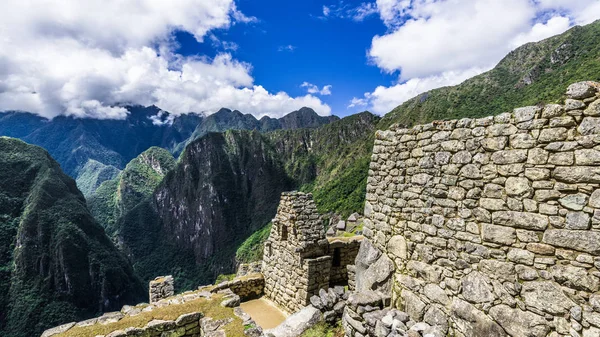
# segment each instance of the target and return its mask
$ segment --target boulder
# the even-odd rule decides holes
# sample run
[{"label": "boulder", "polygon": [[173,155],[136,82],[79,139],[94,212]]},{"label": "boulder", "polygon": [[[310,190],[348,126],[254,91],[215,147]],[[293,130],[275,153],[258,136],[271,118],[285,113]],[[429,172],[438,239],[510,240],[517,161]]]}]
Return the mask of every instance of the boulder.
[{"label": "boulder", "polygon": [[297,337],[316,324],[323,319],[320,310],[312,306],[308,306],[290,316],[276,328],[264,331],[267,336],[280,337]]}]

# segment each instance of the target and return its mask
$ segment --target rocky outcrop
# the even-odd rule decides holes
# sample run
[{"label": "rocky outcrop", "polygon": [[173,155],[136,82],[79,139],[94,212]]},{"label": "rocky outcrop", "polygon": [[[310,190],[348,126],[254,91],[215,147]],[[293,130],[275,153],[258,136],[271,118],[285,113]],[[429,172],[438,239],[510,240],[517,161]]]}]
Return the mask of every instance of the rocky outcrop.
[{"label": "rocky outcrop", "polygon": [[[525,336],[594,335],[599,327],[600,310],[593,300],[600,289],[600,200],[598,170],[600,154],[600,103],[596,83],[582,82],[569,87],[564,105],[529,106],[492,117],[436,122],[407,129],[394,126],[388,130],[377,132],[368,179],[364,235],[369,239],[363,243],[356,264],[356,282],[357,296],[370,291],[393,298],[393,307],[404,310],[413,321],[447,321],[448,333],[469,336]],[[352,330],[365,335],[368,323]],[[347,325],[358,320],[356,315],[348,315]],[[369,330],[369,336],[381,335]]]}]

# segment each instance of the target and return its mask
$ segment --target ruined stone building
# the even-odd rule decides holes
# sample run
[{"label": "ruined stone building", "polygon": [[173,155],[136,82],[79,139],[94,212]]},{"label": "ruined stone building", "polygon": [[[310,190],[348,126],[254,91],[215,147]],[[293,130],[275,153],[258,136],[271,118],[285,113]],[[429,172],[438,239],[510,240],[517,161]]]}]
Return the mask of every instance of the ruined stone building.
[{"label": "ruined stone building", "polygon": [[265,295],[289,312],[295,312],[309,304],[310,297],[318,293],[319,289],[328,289],[331,285],[348,283],[347,264],[353,264],[357,253],[360,241],[356,239],[338,238],[326,239],[324,223],[317,210],[311,194],[296,192],[282,193],[277,213],[273,221],[272,229],[269,237],[265,244],[262,270],[265,280]]}]

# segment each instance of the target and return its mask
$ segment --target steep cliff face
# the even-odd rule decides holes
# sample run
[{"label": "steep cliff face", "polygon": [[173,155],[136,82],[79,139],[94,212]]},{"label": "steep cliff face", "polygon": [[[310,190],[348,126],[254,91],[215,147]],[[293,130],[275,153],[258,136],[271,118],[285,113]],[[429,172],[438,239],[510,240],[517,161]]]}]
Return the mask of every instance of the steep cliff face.
[{"label": "steep cliff face", "polygon": [[123,243],[124,249],[133,259],[135,268],[143,278],[149,279],[161,272],[175,273],[184,288],[212,281],[219,272],[233,270],[235,250],[238,244],[271,219],[275,213],[280,193],[291,188],[292,184],[272,147],[260,133],[245,131],[229,131],[224,133],[211,133],[189,145],[177,165],[165,178],[151,197],[134,208],[119,220],[119,238]]},{"label": "steep cliff face", "polygon": [[103,182],[94,194],[88,198],[88,203],[90,210],[94,216],[112,238],[118,230],[117,223],[119,218],[124,214],[131,210],[137,205],[151,196],[155,189],[160,183],[166,174],[175,167],[176,161],[169,151],[156,147],[151,147],[130,162],[120,174],[115,179]]},{"label": "steep cliff face", "polygon": [[74,181],[63,173],[58,164],[42,149],[12,138],[0,137],[0,230],[0,334],[4,336],[30,336],[38,334],[46,328],[69,321],[85,318],[103,311],[116,309],[126,303],[132,303],[144,298],[143,288],[125,257],[120,254],[86,208],[86,202]]}]

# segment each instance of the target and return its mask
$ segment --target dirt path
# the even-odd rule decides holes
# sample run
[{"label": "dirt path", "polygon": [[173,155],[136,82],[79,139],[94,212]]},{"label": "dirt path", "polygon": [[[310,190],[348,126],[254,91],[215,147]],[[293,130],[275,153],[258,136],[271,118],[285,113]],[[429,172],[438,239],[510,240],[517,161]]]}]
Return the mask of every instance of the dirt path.
[{"label": "dirt path", "polygon": [[276,327],[284,321],[288,317],[269,300],[262,298],[259,299],[253,300],[246,302],[240,304],[241,308],[255,320],[258,325],[265,329],[270,329]]}]

